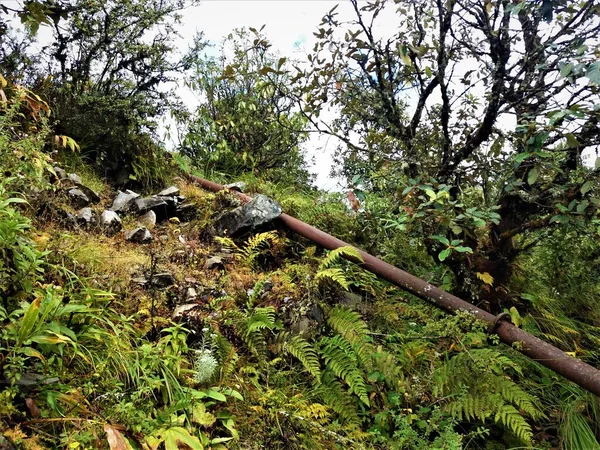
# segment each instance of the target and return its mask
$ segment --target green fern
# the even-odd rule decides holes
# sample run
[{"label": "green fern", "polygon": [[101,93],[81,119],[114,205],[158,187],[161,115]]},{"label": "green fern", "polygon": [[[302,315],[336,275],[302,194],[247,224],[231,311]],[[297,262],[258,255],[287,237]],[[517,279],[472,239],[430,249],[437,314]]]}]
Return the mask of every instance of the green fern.
[{"label": "green fern", "polygon": [[321,382],[315,386],[314,393],[317,397],[321,398],[325,404],[338,414],[340,420],[350,425],[358,425],[360,421],[357,410],[357,407],[352,397],[339,381],[331,370],[325,370],[322,375]]},{"label": "green fern", "polygon": [[236,321],[236,326],[239,335],[254,355],[262,361],[266,355],[267,351],[267,343],[263,331],[264,329],[273,330],[276,326],[276,320],[275,309],[272,307],[265,307],[263,308],[256,308],[248,315],[241,318]]},{"label": "green fern", "polygon": [[211,345],[217,356],[219,362],[220,372],[220,381],[223,382],[227,380],[235,370],[238,358],[238,355],[234,347],[225,337],[218,333],[215,333],[211,340]]},{"label": "green fern", "polygon": [[313,376],[317,383],[321,383],[321,368],[318,356],[313,346],[305,339],[298,335],[291,335],[283,331],[278,337],[278,341],[283,341],[283,350],[287,353],[293,356],[300,361],[306,370]]},{"label": "green fern", "polygon": [[330,326],[351,345],[358,356],[361,363],[371,372],[372,367],[372,357],[375,351],[370,342],[369,328],[358,312],[339,306],[335,306],[329,313],[327,321]]},{"label": "green fern", "polygon": [[331,267],[335,264],[342,262],[343,257],[351,260],[362,263],[363,261],[360,251],[353,247],[349,246],[343,246],[329,252],[319,265],[319,269],[315,276],[316,281],[328,279],[340,285],[344,290],[348,291],[350,286],[351,282],[346,275],[344,269],[337,267]]},{"label": "green fern", "polygon": [[276,231],[269,231],[262,233],[258,233],[247,240],[245,247],[241,249],[240,254],[243,261],[248,265],[252,265],[258,256],[265,250],[275,243],[279,242],[279,237]]},{"label": "green fern", "polygon": [[369,406],[369,400],[365,382],[362,374],[358,366],[357,356],[350,343],[338,335],[330,338],[326,337],[322,338],[320,344],[321,350],[321,354],[326,364],[327,368],[346,383],[350,389],[365,405]]},{"label": "green fern", "polygon": [[329,252],[325,258],[321,262],[319,266],[319,271],[327,268],[338,262],[343,258],[348,258],[362,263],[364,261],[361,254],[359,250],[354,247],[348,246],[344,246],[333,250]]},{"label": "green fern", "polygon": [[340,268],[328,268],[319,271],[315,276],[315,280],[320,281],[318,280],[328,279],[340,285],[344,290],[349,291],[350,283],[345,276],[343,270]]},{"label": "green fern", "polygon": [[504,426],[509,429],[520,439],[524,442],[530,443],[533,435],[532,432],[531,427],[515,407],[509,404],[505,404],[498,408],[494,418],[496,423],[500,423]]},{"label": "green fern", "polygon": [[459,353],[435,371],[434,378],[436,385],[436,394],[452,399],[445,407],[453,416],[460,420],[479,420],[483,422],[490,418],[505,427],[525,443],[530,443],[532,436],[531,426],[527,422],[524,415],[536,419],[544,418],[543,414],[536,405],[535,398],[525,391],[506,375],[507,371],[512,369],[515,373],[520,373],[520,367],[508,357],[493,349],[486,348],[482,349],[473,349],[468,352]]}]

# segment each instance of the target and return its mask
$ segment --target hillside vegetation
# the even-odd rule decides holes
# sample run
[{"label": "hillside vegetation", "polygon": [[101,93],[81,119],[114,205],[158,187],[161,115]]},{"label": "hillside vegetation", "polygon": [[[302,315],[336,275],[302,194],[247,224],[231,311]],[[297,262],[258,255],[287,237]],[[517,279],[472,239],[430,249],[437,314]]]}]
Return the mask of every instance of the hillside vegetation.
[{"label": "hillside vegetation", "polygon": [[[201,35],[187,54],[176,56],[170,35],[176,31],[186,2],[142,0],[101,4],[82,0],[32,1],[15,7],[0,2],[0,343],[0,449],[360,449],[600,449],[600,399],[507,346],[468,313],[449,315],[377,277],[344,257],[359,259],[358,247],[494,314],[505,313],[512,323],[593,366],[600,367],[600,159],[596,159],[600,137],[598,104],[600,7],[592,1],[578,3],[538,1],[350,2],[356,19],[341,23],[333,9],[325,16],[307,65],[274,53],[262,29],[235,30],[222,44],[220,57],[207,57]],[[280,209],[351,244],[329,252],[286,229],[275,217],[237,220],[248,209],[232,191],[209,192],[192,183],[189,173],[235,186],[276,212]],[[303,147],[311,131],[337,138],[336,175],[346,179],[349,193],[323,192],[314,186]],[[180,73],[202,101],[192,112],[162,88]],[[178,148],[167,152],[156,130],[166,112],[177,122]],[[379,14],[398,14],[398,34],[381,39],[376,33]],[[52,42],[37,55],[29,50],[41,25],[53,30]],[[320,112],[337,110],[338,118],[325,122]],[[467,63],[478,69],[453,77]],[[14,14],[27,29],[20,33]]]}]

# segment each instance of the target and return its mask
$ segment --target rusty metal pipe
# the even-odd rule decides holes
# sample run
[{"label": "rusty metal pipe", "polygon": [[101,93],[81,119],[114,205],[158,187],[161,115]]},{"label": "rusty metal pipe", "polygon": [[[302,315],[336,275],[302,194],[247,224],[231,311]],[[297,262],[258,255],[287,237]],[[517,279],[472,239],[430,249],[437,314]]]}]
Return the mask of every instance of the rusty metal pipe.
[{"label": "rusty metal pipe", "polygon": [[[490,324],[490,332],[496,333],[504,343],[513,346],[517,350],[596,395],[600,397],[600,371],[578,359],[570,356],[559,349],[536,337],[516,327],[511,323],[489,313],[475,306],[365,252],[360,250],[363,260],[362,267],[439,308],[451,313],[465,311]],[[332,250],[349,244],[328,234],[293,217],[283,213],[279,219],[289,229],[327,249]],[[197,183],[206,189],[217,192],[225,188],[221,185],[195,176],[188,175],[190,180]],[[251,200],[250,196],[234,191],[245,202]]]}]

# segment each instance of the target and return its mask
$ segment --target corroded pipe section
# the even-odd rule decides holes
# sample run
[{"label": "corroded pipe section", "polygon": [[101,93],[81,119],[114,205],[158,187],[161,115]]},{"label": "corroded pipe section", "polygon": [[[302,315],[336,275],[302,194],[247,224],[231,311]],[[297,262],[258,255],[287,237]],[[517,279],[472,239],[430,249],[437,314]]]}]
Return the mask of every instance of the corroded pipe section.
[{"label": "corroded pipe section", "polygon": [[[442,309],[452,313],[465,311],[490,324],[490,332],[496,333],[505,344],[514,345],[515,349],[600,397],[600,371],[578,359],[570,356],[559,349],[536,337],[516,327],[511,323],[493,315],[457,297],[442,290],[435,286],[377,258],[361,250],[363,262],[353,261],[361,264],[363,268],[381,277],[399,287]],[[284,213],[278,218],[289,229],[327,249],[332,250],[349,244]],[[190,180],[197,183],[206,189],[217,192],[223,189],[222,185],[191,175],[187,175]],[[243,201],[250,201],[251,197],[233,190]]]}]

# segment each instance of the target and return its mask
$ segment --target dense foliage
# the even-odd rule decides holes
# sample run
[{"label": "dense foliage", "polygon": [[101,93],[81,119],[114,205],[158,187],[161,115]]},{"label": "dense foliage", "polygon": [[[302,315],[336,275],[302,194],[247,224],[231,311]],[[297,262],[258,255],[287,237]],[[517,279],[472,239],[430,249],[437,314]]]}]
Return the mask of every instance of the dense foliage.
[{"label": "dense foliage", "polygon": [[[173,41],[185,3],[178,0],[89,1],[85,0],[30,1],[16,6],[0,1],[0,386],[0,448],[144,449],[303,448],[483,449],[522,448],[600,450],[600,400],[506,345],[467,312],[452,317],[382,281],[356,264],[362,258],[354,246],[328,251],[272,225],[233,237],[216,236],[214,223],[240,203],[230,192],[207,193],[177,175],[193,171],[220,182],[243,181],[248,194],[262,193],[276,199],[286,212],[495,313],[505,312],[513,324],[600,368],[600,175],[598,107],[600,6],[595,2],[479,0],[350,2],[354,19],[342,23],[333,8],[316,31],[317,43],[304,63],[274,53],[262,29],[234,30],[213,57],[200,36],[185,57],[176,56]],[[133,187],[155,192],[174,183],[194,214],[173,217],[153,226],[154,241],[146,246],[126,241],[123,233],[105,234],[99,227],[76,224],[77,209],[68,195],[74,177],[61,178],[58,165],[83,178],[74,184],[98,190],[97,212],[110,208],[117,188]],[[336,173],[346,178],[351,195],[322,192],[312,186],[303,147],[310,131],[338,138]],[[175,154],[166,153],[156,133],[158,119],[166,113],[177,119],[182,140]],[[177,71],[199,98],[192,111],[186,111],[168,88]],[[41,26],[53,31],[51,41],[36,55],[30,49]],[[396,29],[388,36],[377,20],[396,16]],[[123,212],[123,226],[130,230],[142,219]],[[15,14],[26,28],[17,30]]]},{"label": "dense foliage", "polygon": [[286,69],[286,57],[277,58],[270,50],[270,44],[258,30],[239,30],[229,35],[221,45],[219,57],[196,59],[196,65],[188,85],[203,99],[192,117],[185,117],[187,133],[183,141],[182,152],[192,157],[205,174],[223,173],[230,177],[259,170],[263,177],[288,184],[306,185],[309,179],[304,155],[300,147],[306,139],[306,134],[302,132],[305,121],[299,113],[293,110],[293,101],[285,94],[291,78]]}]

